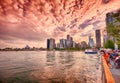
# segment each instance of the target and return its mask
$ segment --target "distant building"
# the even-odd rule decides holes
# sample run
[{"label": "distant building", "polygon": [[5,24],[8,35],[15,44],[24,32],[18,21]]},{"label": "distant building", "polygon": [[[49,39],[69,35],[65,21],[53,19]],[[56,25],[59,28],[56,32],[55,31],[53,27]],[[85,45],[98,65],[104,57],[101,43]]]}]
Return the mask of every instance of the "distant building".
[{"label": "distant building", "polygon": [[81,48],[81,44],[80,43],[76,43],[76,47],[75,45],[76,48]]},{"label": "distant building", "polygon": [[60,39],[58,45],[57,43],[57,48],[67,48],[76,47],[76,43],[74,42],[72,37],[69,35],[67,35],[66,39]]},{"label": "distant building", "polygon": [[86,42],[84,41],[82,41],[81,44],[81,48],[87,48],[88,46]]},{"label": "distant building", "polygon": [[47,39],[47,49],[51,50],[55,48],[55,39],[51,38],[49,39]]},{"label": "distant building", "polygon": [[67,35],[67,40],[71,40],[71,39],[70,35]]},{"label": "distant building", "polygon": [[89,41],[88,45],[91,47],[95,46],[94,45],[93,37],[92,39],[90,35],[89,37]]},{"label": "distant building", "polygon": [[65,39],[60,39],[60,48],[67,48],[67,40]]},{"label": "distant building", "polygon": [[91,38],[90,43],[90,47],[94,47],[94,42],[93,38]]},{"label": "distant building", "polygon": [[70,37],[70,40],[73,41],[73,39],[74,38]]},{"label": "distant building", "polygon": [[73,40],[72,45],[72,47],[75,48],[76,46],[76,44]]},{"label": "distant building", "polygon": [[24,49],[30,49],[30,46],[28,45],[26,45]]},{"label": "distant building", "polygon": [[60,43],[57,43],[57,46],[55,47],[60,48]]},{"label": "distant building", "polygon": [[101,34],[100,30],[96,30],[95,32],[96,40],[96,47],[101,47]]},{"label": "distant building", "polygon": [[66,42],[67,48],[73,47],[73,39],[74,38],[70,37],[70,35],[67,35],[67,39]]}]

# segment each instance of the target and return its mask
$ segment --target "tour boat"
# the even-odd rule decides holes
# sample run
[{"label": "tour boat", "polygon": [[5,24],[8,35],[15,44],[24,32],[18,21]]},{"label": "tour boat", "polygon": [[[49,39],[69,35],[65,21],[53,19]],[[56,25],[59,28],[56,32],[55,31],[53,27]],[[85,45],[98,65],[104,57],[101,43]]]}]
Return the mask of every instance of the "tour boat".
[{"label": "tour boat", "polygon": [[97,54],[98,53],[97,50],[90,49],[86,49],[85,52],[85,54]]}]

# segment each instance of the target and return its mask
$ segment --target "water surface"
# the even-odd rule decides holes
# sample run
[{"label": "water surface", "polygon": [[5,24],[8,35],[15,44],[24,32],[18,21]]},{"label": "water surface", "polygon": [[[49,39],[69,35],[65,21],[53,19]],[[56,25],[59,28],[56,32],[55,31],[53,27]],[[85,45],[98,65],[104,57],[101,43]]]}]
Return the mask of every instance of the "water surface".
[{"label": "water surface", "polygon": [[0,52],[0,83],[100,83],[100,77],[101,73],[100,68],[100,57],[97,55],[85,55],[84,52],[80,52],[78,51],[74,52],[66,51],[17,51],[19,52],[13,51],[9,51],[11,52]]}]

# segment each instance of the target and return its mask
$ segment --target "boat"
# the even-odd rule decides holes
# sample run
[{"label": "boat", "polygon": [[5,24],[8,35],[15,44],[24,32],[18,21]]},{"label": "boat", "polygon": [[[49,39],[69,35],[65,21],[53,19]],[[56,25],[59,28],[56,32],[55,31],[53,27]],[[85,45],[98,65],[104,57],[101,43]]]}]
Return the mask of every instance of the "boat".
[{"label": "boat", "polygon": [[85,54],[97,54],[99,52],[97,50],[91,49],[86,49],[85,52]]}]

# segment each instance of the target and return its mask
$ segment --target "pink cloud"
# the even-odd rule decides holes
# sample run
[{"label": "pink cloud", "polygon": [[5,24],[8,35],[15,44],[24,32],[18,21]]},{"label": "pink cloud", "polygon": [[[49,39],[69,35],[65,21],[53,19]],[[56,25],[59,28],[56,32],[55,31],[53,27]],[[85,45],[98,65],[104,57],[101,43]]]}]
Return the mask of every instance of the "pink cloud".
[{"label": "pink cloud", "polygon": [[[105,27],[105,17],[106,13],[111,11],[116,10],[120,8],[119,4],[120,2],[119,0],[89,0],[91,1],[85,0],[0,0],[0,39],[2,42],[7,42],[8,45],[9,44],[10,44],[16,40],[18,40],[22,42],[25,41],[25,42],[24,43],[25,45],[27,41],[31,41],[27,44],[32,44],[31,42],[33,42],[33,45],[35,45],[35,41],[40,41],[41,45],[43,45],[45,48],[46,40],[47,38],[52,37],[56,38],[58,40],[59,38],[66,37],[67,34],[73,35],[76,41],[78,42],[82,41],[79,39],[83,36],[80,34],[92,34],[87,32],[89,32],[89,25],[94,27],[90,29],[90,31],[92,31],[99,28],[99,29],[103,29],[101,28]],[[22,43],[19,45],[23,45],[23,43]],[[12,42],[8,42],[6,41],[10,41]],[[4,46],[6,46],[5,43],[4,44]],[[43,44],[44,42],[44,46]]]}]

